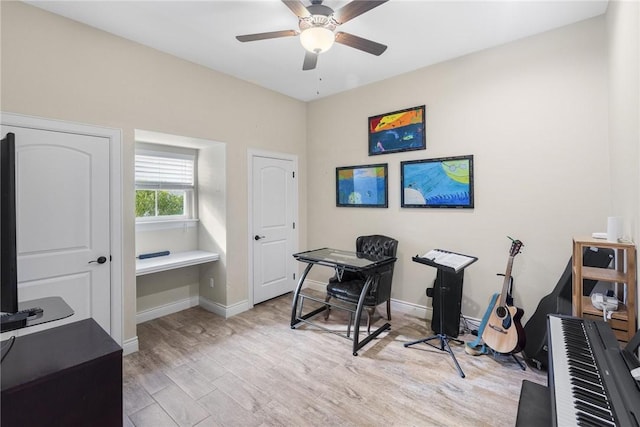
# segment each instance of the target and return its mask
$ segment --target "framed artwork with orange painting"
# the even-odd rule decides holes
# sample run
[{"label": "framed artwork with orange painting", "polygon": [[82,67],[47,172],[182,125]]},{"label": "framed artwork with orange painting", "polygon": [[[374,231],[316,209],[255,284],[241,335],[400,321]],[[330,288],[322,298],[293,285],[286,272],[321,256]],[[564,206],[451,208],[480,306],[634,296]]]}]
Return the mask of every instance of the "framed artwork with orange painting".
[{"label": "framed artwork with orange painting", "polygon": [[437,158],[420,160],[406,161],[401,161],[401,207],[406,208],[474,208],[474,188],[473,155]]},{"label": "framed artwork with orange painting", "polygon": [[415,107],[375,116],[368,118],[368,139],[369,155],[374,155],[387,154],[397,152],[426,149],[425,122],[425,105]]}]

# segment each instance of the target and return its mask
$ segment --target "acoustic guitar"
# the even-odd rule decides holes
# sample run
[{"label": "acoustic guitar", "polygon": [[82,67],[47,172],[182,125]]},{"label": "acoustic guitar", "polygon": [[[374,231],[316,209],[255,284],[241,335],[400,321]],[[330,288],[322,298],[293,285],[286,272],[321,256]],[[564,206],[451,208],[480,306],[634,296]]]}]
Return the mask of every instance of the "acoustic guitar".
[{"label": "acoustic guitar", "polygon": [[520,322],[521,317],[525,312],[521,309],[507,304],[508,289],[511,278],[511,274],[514,258],[520,251],[523,245],[521,241],[512,239],[508,262],[501,294],[487,310],[492,310],[482,333],[482,338],[485,344],[496,352],[508,354],[521,351],[525,344],[525,335],[524,330]]}]

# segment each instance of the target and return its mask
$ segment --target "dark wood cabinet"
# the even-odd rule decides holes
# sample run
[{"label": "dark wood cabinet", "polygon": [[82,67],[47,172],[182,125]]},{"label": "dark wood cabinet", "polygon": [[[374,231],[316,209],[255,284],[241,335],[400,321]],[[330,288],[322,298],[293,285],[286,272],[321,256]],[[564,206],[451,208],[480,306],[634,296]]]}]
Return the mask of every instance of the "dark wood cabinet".
[{"label": "dark wood cabinet", "polygon": [[[122,348],[92,319],[86,319],[77,322],[16,338],[0,367],[1,372],[0,423],[3,427],[26,426],[122,426]],[[2,341],[3,355],[10,342]]]}]

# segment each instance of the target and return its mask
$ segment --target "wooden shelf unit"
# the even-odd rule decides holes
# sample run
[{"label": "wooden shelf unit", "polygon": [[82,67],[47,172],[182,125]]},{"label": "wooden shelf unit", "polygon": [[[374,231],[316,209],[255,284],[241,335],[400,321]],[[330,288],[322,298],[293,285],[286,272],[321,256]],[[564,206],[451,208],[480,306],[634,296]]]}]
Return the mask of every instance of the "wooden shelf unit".
[{"label": "wooden shelf unit", "polygon": [[[623,343],[628,342],[636,332],[636,249],[634,243],[625,243],[613,242],[588,237],[573,238],[573,258],[572,271],[573,275],[572,290],[572,298],[573,316],[598,320],[603,320],[603,313],[593,307],[590,297],[583,295],[583,280],[588,279],[621,284],[626,288],[626,304],[620,302],[617,310],[608,321],[618,340]],[[614,249],[616,264],[615,268],[604,268],[588,267],[583,265],[583,257],[584,249],[589,247]]]}]

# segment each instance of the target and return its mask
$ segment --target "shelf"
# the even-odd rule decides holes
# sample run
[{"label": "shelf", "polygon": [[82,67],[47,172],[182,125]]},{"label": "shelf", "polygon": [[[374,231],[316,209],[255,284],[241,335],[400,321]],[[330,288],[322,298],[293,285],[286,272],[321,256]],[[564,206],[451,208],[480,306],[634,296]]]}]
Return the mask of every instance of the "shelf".
[{"label": "shelf", "polygon": [[613,269],[607,269],[592,267],[582,266],[582,279],[590,279],[603,281],[610,282],[626,282],[627,276],[626,274]]},{"label": "shelf", "polygon": [[[583,314],[587,314],[598,317],[601,320],[603,320],[603,312],[593,307],[590,296],[583,296],[582,310]],[[618,308],[612,315],[611,321],[619,321],[626,322],[628,321],[627,308],[623,303],[619,303]],[[612,329],[615,326],[612,324],[616,322],[611,322]]]},{"label": "shelf", "polygon": [[[572,311],[574,316],[595,320],[603,320],[603,313],[593,307],[590,296],[583,296],[583,283],[585,279],[623,284],[626,289],[626,304],[620,302],[616,311],[612,313],[612,318],[607,320],[617,339],[622,343],[628,342],[636,332],[636,249],[634,244],[623,242],[614,242],[586,237],[586,238],[573,238],[573,260],[572,271],[573,275],[572,298]],[[616,268],[602,268],[583,266],[583,252],[588,247],[614,249],[616,257]]]},{"label": "shelf", "polygon": [[605,239],[597,239],[590,237],[577,237],[573,240],[581,245],[581,246],[586,247],[608,248],[615,249],[635,249],[635,245],[633,243],[619,242],[612,242]]},{"label": "shelf", "polygon": [[219,254],[200,250],[191,251],[178,252],[165,256],[143,259],[136,259],[136,276],[138,276],[165,271],[180,268],[202,264],[219,260]]}]

